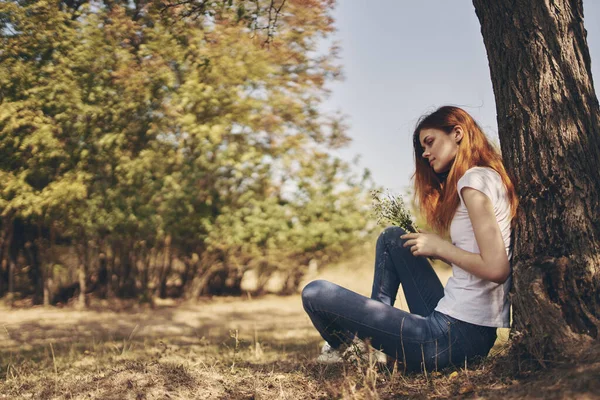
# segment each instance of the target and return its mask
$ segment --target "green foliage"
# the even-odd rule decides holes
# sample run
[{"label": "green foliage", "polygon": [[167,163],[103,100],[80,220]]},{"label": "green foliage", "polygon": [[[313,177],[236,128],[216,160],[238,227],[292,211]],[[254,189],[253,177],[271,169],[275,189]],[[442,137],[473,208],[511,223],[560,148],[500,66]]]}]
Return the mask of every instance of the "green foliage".
[{"label": "green foliage", "polygon": [[407,208],[401,195],[394,195],[388,192],[384,192],[380,190],[374,190],[371,192],[373,203],[373,211],[379,224],[386,225],[392,225],[401,227],[406,231],[416,233],[418,228],[414,221],[414,219]]},{"label": "green foliage", "polygon": [[[301,1],[290,1],[278,17],[277,34],[248,29],[261,21],[247,19],[252,11],[232,2],[212,18],[186,18],[185,8],[123,2],[84,3],[75,10],[58,1],[0,3],[1,50],[0,59],[0,210],[3,217],[20,218],[33,225],[51,227],[59,237],[67,238],[75,245],[118,256],[112,273],[128,277],[152,266],[138,267],[145,250],[171,251],[182,258],[213,252],[224,268],[268,262],[286,270],[316,259],[336,257],[367,234],[367,179],[358,181],[347,165],[327,152],[348,142],[341,116],[325,114],[318,107],[327,94],[325,83],[339,76],[339,69],[333,62],[336,53],[316,54],[317,40],[331,31],[330,2],[315,2],[311,8]],[[209,269],[208,263],[195,270],[198,275]],[[265,47],[265,33],[273,37]]]}]

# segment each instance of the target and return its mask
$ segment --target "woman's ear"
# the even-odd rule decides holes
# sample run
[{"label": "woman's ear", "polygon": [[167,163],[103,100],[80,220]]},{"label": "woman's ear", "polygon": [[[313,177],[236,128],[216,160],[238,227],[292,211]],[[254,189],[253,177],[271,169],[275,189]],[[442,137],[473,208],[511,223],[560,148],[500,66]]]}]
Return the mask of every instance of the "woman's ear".
[{"label": "woman's ear", "polygon": [[456,143],[460,143],[463,137],[464,132],[461,126],[459,125],[455,126],[455,127],[453,132]]}]

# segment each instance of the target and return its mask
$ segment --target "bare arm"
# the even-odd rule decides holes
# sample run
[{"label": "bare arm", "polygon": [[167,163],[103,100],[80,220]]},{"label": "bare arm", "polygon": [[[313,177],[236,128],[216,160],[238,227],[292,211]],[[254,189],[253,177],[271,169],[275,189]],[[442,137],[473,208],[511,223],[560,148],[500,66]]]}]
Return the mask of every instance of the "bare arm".
[{"label": "bare arm", "polygon": [[492,203],[489,197],[479,191],[469,187],[464,187],[461,192],[469,215],[477,243],[480,250],[480,254],[468,252],[459,248],[448,242],[444,242],[439,252],[439,258],[449,263],[454,263],[466,271],[482,279],[501,284],[507,280],[510,274],[510,266],[501,232],[495,216]]}]

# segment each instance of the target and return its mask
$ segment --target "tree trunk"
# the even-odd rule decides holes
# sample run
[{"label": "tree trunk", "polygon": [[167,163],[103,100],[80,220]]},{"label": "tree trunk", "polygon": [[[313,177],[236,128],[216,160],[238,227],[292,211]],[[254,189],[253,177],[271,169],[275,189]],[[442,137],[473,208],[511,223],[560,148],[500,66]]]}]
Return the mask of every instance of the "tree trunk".
[{"label": "tree trunk", "polygon": [[78,273],[79,288],[78,309],[86,309],[86,277],[85,266],[84,262],[79,264]]},{"label": "tree trunk", "polygon": [[136,261],[132,242],[124,241],[119,246],[120,255],[119,253],[120,264],[119,287],[118,296],[122,298],[130,298],[135,297],[135,279],[134,270]]},{"label": "tree trunk", "polygon": [[117,257],[118,247],[116,242],[111,241],[109,249],[110,249],[111,256],[107,274],[108,278],[107,296],[108,298],[112,297],[119,292],[119,283],[117,265]]},{"label": "tree trunk", "polygon": [[14,280],[16,265],[10,258],[8,261],[8,289],[7,304],[12,305],[15,295],[15,280]]},{"label": "tree trunk", "polygon": [[82,309],[86,308],[86,274],[88,246],[88,242],[86,237],[83,235],[83,240],[81,245],[79,245],[79,252],[78,256],[79,260],[78,271],[79,293],[77,308]]},{"label": "tree trunk", "polygon": [[591,76],[590,59],[583,22],[582,0],[524,1],[502,2],[474,0],[488,56],[497,109],[498,130],[505,165],[512,174],[521,203],[515,233],[513,263],[513,337],[517,345],[515,349],[534,357],[543,364],[543,360],[575,357],[597,338],[600,325],[600,167],[600,114]]},{"label": "tree trunk", "polygon": [[97,288],[99,298],[106,299],[109,285],[109,273],[107,265],[107,258],[105,253],[101,252],[99,255],[98,266]]},{"label": "tree trunk", "polygon": [[44,284],[43,267],[40,250],[37,244],[37,240],[33,238],[29,238],[32,239],[26,242],[25,241],[24,250],[26,260],[29,267],[28,272],[28,276],[33,287],[33,304],[38,305],[43,304],[43,294]]},{"label": "tree trunk", "polygon": [[47,307],[51,305],[51,294],[53,287],[53,279],[49,276],[51,276],[51,272],[49,268],[51,266],[47,265],[46,264],[45,270],[46,276],[44,280],[44,290],[43,305]]},{"label": "tree trunk", "polygon": [[51,290],[53,274],[53,265],[55,258],[53,247],[56,239],[54,222],[51,222],[49,232],[49,239],[44,239],[42,231],[42,224],[38,223],[38,237],[35,242],[38,248],[40,256],[40,263],[42,284],[43,296],[43,305],[47,307],[51,305]]},{"label": "tree trunk", "polygon": [[167,298],[167,281],[169,276],[171,272],[173,259],[171,252],[171,236],[169,235],[165,238],[164,257],[162,267],[160,271],[159,280],[159,297],[163,299]]},{"label": "tree trunk", "polygon": [[9,286],[10,276],[10,250],[13,233],[13,221],[11,216],[3,218],[2,223],[2,239],[0,245],[0,297],[4,296],[8,292],[10,292]]}]

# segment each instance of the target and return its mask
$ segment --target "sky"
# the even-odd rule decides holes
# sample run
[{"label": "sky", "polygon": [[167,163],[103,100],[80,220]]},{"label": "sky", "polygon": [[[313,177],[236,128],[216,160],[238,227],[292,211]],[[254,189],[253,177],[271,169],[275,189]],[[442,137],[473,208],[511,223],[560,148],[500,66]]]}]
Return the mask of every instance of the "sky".
[{"label": "sky", "polygon": [[[359,169],[368,168],[377,184],[395,193],[403,194],[409,186],[414,167],[411,138],[413,130],[419,117],[443,105],[449,104],[461,107],[471,114],[491,139],[498,141],[495,103],[487,58],[479,23],[471,1],[467,0],[406,1],[392,0],[339,0],[333,15],[337,31],[331,39],[338,42],[342,48],[339,62],[342,66],[345,80],[328,85],[332,93],[322,107],[326,111],[342,111],[352,142],[350,146],[334,153],[348,161],[360,155]],[[597,94],[600,83],[600,1],[584,0],[584,21],[592,63],[592,74]]]}]

